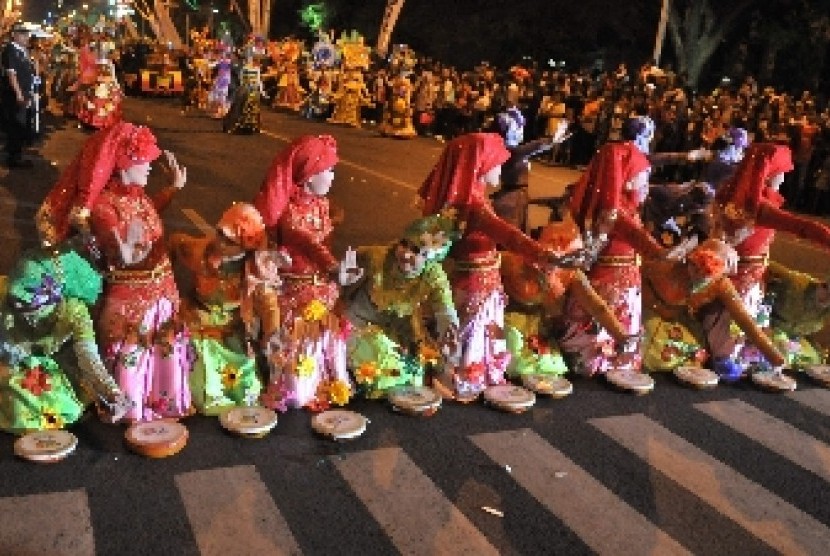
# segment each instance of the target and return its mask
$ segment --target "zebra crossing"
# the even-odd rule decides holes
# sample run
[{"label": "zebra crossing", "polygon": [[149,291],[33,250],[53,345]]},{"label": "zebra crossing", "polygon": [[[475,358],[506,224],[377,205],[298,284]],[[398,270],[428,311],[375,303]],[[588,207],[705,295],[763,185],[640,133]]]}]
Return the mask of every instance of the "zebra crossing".
[{"label": "zebra crossing", "polygon": [[[830,433],[825,434],[830,414],[830,390],[808,389],[775,398],[777,404],[793,404],[801,417],[790,422],[773,413],[768,404],[734,397],[693,402],[682,422],[640,412],[590,417],[553,435],[525,426],[435,439],[433,453],[414,452],[390,430],[380,431],[374,447],[351,450],[350,445],[299,462],[266,453],[264,445],[240,444],[256,456],[256,465],[240,455],[238,464],[177,469],[176,457],[157,462],[161,473],[170,473],[170,489],[154,502],[136,506],[132,516],[106,511],[109,496],[142,497],[141,476],[121,478],[106,488],[89,487],[0,498],[0,553],[10,555],[146,554],[145,545],[112,540],[109,531],[131,525],[152,531],[152,542],[174,554],[303,554],[348,553],[356,542],[366,554],[526,554],[530,553],[665,554],[710,553],[715,550],[743,553],[824,554],[830,546],[830,510],[826,509],[830,485]],[[793,477],[814,482],[814,500],[804,500],[787,493]],[[715,428],[734,441],[717,448],[706,438]],[[760,471],[742,467],[747,458],[770,458]],[[64,464],[44,467],[47,485]],[[439,476],[438,469],[452,469],[453,477]]]}]

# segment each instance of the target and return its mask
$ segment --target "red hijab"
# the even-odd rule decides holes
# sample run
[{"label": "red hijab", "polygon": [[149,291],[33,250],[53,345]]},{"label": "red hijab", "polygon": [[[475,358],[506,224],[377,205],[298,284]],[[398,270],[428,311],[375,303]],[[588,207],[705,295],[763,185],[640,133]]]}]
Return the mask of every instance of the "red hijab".
[{"label": "red hijab", "polygon": [[273,160],[261,188],[254,201],[254,205],[261,213],[266,226],[270,228],[276,225],[297,188],[311,177],[334,166],[338,161],[335,138],[328,135],[313,136],[307,135],[298,138],[277,154]]},{"label": "red hijab", "polygon": [[769,196],[771,192],[767,187],[767,179],[779,173],[788,172],[793,169],[792,155],[789,146],[771,143],[753,143],[748,148],[743,159],[739,164],[733,177],[722,186],[717,196],[718,202],[725,205],[730,203],[748,217],[753,217],[757,214],[761,201]]},{"label": "red hijab", "polygon": [[98,131],[88,138],[77,155],[61,175],[39,209],[37,217],[38,228],[43,242],[52,245],[64,240],[69,235],[72,212],[81,209],[91,210],[115,171],[155,160],[161,153],[154,135],[148,128],[123,121]]},{"label": "red hijab", "polygon": [[439,213],[444,208],[450,206],[463,210],[485,199],[485,186],[479,179],[490,170],[508,160],[510,154],[504,144],[504,140],[496,133],[470,133],[459,137],[448,143],[438,161],[418,191],[423,203],[422,213],[426,216]]},{"label": "red hijab", "polygon": [[584,230],[592,225],[602,213],[615,209],[628,210],[635,208],[625,199],[624,190],[626,183],[651,165],[647,158],[632,142],[627,141],[618,143],[607,143],[595,154],[586,170],[577,182],[571,197],[570,207],[574,220]]}]

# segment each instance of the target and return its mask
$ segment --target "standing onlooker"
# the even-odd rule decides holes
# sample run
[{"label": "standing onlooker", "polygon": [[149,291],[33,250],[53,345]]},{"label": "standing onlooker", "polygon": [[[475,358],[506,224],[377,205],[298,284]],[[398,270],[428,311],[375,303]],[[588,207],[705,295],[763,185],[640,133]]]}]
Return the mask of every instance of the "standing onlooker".
[{"label": "standing onlooker", "polygon": [[5,149],[8,157],[7,163],[10,168],[23,168],[32,166],[32,162],[22,158],[23,147],[29,138],[28,111],[33,101],[34,69],[27,50],[30,36],[29,30],[21,23],[16,23],[11,30],[11,40],[4,47],[0,56],[0,65],[3,71],[2,84],[0,88],[0,105],[7,136]]}]

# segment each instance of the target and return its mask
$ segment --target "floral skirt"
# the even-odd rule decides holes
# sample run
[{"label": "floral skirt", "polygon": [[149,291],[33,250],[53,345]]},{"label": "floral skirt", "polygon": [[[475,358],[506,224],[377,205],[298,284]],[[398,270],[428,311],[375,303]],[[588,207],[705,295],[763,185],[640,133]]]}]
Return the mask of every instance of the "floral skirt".
[{"label": "floral skirt", "polygon": [[[185,328],[174,324],[175,304],[167,297],[160,297],[144,308],[144,314],[137,331],[125,331],[122,337],[111,341],[103,346],[105,363],[122,391],[136,404],[126,416],[127,421],[149,421],[161,418],[177,418],[191,415],[190,373],[192,362],[189,334]],[[118,309],[113,306],[105,306],[105,313]],[[105,336],[112,338],[112,331]]]},{"label": "floral skirt", "polygon": [[347,324],[334,314],[328,313],[318,321],[308,321],[301,317],[295,318],[292,326],[282,326],[280,343],[268,356],[270,371],[269,383],[261,399],[264,406],[280,411],[285,411],[291,408],[307,407],[313,410],[323,410],[332,405],[346,405],[353,392],[351,381],[347,368]]},{"label": "floral skirt", "polygon": [[30,431],[50,429],[61,429],[77,421],[84,411],[84,407],[79,400],[71,383],[55,361],[49,357],[28,356],[18,365],[13,368],[0,363],[0,430],[16,434],[24,434]]},{"label": "floral skirt", "polygon": [[190,378],[190,387],[193,405],[201,413],[207,415],[218,415],[223,409],[235,406],[248,406],[257,405],[262,386],[257,373],[256,358],[246,355],[241,344],[232,347],[228,341],[222,341],[209,337],[201,337],[195,333],[191,340],[195,357]]},{"label": "floral skirt", "polygon": [[385,397],[389,390],[399,386],[411,385],[416,386],[424,386],[424,367],[417,354],[407,353],[379,327],[370,325],[352,334],[348,342],[348,363],[353,372],[358,393],[367,398],[376,399]]}]

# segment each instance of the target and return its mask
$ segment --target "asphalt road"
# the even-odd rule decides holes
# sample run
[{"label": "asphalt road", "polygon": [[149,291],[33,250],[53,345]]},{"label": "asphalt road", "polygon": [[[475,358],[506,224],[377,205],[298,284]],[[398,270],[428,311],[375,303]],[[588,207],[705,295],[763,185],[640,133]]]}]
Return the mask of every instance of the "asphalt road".
[{"label": "asphalt road", "polygon": [[[195,417],[183,420],[191,435],[187,445],[177,456],[156,460],[129,453],[123,442],[124,427],[106,425],[89,416],[71,430],[80,440],[76,454],[55,465],[36,465],[13,457],[13,437],[0,434],[0,555],[81,554],[127,555],[174,554],[670,554],[687,552],[709,554],[826,553],[830,538],[830,392],[799,376],[799,391],[784,396],[762,392],[746,384],[696,392],[679,385],[669,376],[659,375],[654,393],[638,397],[615,391],[602,381],[574,378],[575,392],[564,400],[540,399],[528,413],[506,414],[481,404],[446,404],[430,419],[395,414],[384,402],[357,401],[349,407],[371,419],[363,437],[339,444],[319,437],[310,429],[310,414],[299,410],[282,416],[274,432],[259,440],[225,434],[215,418]],[[346,210],[346,221],[336,230],[335,248],[391,241],[414,215],[414,191],[443,147],[435,140],[399,141],[377,137],[371,130],[355,130],[302,121],[295,116],[266,112],[262,135],[226,136],[214,120],[180,114],[173,100],[129,99],[126,117],[153,126],[163,147],[173,150],[188,169],[188,184],[165,214],[166,230],[197,232],[213,223],[231,202],[252,199],[273,155],[289,139],[304,132],[336,135],[341,157],[331,198]],[[19,251],[35,242],[31,214],[86,135],[82,130],[56,119],[31,171],[1,172],[0,271],[7,271]],[[812,248],[783,236],[776,241],[774,257],[810,272],[827,273],[828,262]],[[533,194],[557,194],[576,173],[535,165],[532,175]],[[154,175],[150,188],[158,185],[164,176]]]}]

